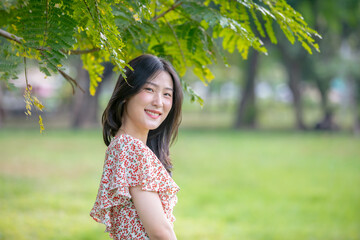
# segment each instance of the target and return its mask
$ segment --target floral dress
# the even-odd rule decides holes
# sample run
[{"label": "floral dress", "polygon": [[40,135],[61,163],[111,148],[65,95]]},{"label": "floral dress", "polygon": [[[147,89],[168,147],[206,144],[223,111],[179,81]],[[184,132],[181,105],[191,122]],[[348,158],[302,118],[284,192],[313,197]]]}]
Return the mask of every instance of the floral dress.
[{"label": "floral dress", "polygon": [[156,156],[143,142],[129,135],[124,134],[113,138],[107,149],[101,181],[96,200],[94,205],[90,213],[91,217],[98,222],[106,225],[106,230],[112,239],[149,239],[141,222],[134,205],[129,191],[129,187],[140,185],[144,191],[153,191],[158,193],[162,204],[165,215],[172,225],[175,220],[172,211],[177,202],[177,198],[176,194],[180,189],[170,176],[162,164]]}]

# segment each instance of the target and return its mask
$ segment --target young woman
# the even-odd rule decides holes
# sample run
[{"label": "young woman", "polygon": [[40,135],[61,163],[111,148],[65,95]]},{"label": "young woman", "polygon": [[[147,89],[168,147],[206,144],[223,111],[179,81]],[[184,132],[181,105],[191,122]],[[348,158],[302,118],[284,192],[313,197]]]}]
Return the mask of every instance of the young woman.
[{"label": "young woman", "polygon": [[177,200],[176,194],[179,188],[171,177],[172,164],[169,157],[169,147],[176,137],[181,118],[181,108],[183,96],[179,78],[171,65],[167,61],[152,55],[142,55],[129,62],[132,69],[125,69],[126,80],[120,75],[110,100],[102,116],[104,142],[108,146],[100,185],[95,204],[90,213],[95,220],[106,225],[106,230],[112,239],[177,239],[173,230],[173,223],[175,219],[172,212]]}]

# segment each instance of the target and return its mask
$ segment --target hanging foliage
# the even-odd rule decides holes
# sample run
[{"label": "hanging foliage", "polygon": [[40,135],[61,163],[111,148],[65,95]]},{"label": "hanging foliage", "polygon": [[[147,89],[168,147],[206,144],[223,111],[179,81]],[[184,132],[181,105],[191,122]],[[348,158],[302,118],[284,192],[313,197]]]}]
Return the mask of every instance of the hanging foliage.
[{"label": "hanging foliage", "polygon": [[[234,1],[220,0],[193,1],[189,0],[176,1],[164,0],[151,1],[147,0],[133,1],[129,0],[24,0],[20,1],[5,1],[0,3],[0,13],[2,17],[0,21],[0,42],[2,46],[0,52],[0,78],[10,87],[9,79],[15,78],[19,70],[20,59],[24,57],[38,61],[40,70],[48,76],[59,73],[70,83],[74,90],[79,87],[76,80],[65,72],[64,66],[70,54],[81,54],[84,68],[90,73],[90,93],[94,95],[104,69],[102,62],[110,61],[116,66],[115,70],[122,74],[128,60],[142,53],[148,53],[167,58],[183,77],[189,68],[206,84],[215,78],[208,67],[220,57],[226,62],[223,51],[233,52],[236,48],[246,60],[249,47],[266,54],[267,51],[261,39],[267,36],[273,44],[278,43],[273,28],[276,22],[291,43],[298,41],[311,54],[313,49],[320,51],[313,37],[320,37],[314,30],[308,27],[302,16],[288,5],[285,0],[265,0],[261,1],[243,0]],[[183,81],[183,88],[193,100],[202,104],[202,99]],[[222,42],[219,47],[216,42]]]}]

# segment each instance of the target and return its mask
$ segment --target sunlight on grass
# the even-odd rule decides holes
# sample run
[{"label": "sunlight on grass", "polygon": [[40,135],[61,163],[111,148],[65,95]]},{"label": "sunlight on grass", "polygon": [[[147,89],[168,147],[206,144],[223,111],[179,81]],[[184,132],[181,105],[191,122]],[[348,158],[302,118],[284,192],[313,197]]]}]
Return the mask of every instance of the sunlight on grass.
[{"label": "sunlight on grass", "polygon": [[[360,192],[358,188],[360,181],[360,140],[345,134],[325,134],[282,132],[234,132],[225,130],[199,131],[180,131],[178,142],[172,147],[171,155],[174,163],[174,179],[181,188],[178,204],[175,208],[175,230],[179,239],[322,239],[360,239]],[[95,199],[102,171],[105,149],[100,130],[86,131],[49,131],[43,136],[36,131],[10,130],[1,130],[0,135],[1,158],[0,163],[0,239],[95,239],[110,239],[104,232],[104,226],[93,221],[89,216],[89,212]]]}]

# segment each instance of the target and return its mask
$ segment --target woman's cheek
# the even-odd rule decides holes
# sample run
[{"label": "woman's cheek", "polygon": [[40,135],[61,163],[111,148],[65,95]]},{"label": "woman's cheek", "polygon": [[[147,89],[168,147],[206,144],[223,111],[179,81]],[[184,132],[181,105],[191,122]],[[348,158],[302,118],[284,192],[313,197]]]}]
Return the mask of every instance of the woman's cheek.
[{"label": "woman's cheek", "polygon": [[169,112],[172,106],[172,99],[166,99],[165,102],[167,112]]},{"label": "woman's cheek", "polygon": [[151,93],[147,92],[146,91],[145,89],[143,92],[142,90],[139,94],[138,92],[139,96],[139,99],[143,102],[150,102],[151,100]]}]

